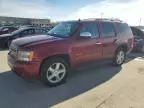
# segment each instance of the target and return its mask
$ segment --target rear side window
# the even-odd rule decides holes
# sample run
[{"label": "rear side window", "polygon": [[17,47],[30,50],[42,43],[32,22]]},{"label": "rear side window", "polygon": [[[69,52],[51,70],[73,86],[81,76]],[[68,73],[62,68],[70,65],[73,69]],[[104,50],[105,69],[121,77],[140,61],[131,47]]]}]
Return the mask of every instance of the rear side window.
[{"label": "rear side window", "polygon": [[23,36],[26,36],[34,34],[34,29],[29,29],[25,30],[20,33],[22,37]]},{"label": "rear side window", "polygon": [[95,23],[87,23],[83,24],[83,26],[80,31],[80,34],[85,32],[89,32],[92,36],[93,37],[97,37],[98,39],[99,35],[98,28],[97,29],[97,24]]},{"label": "rear side window", "polygon": [[35,29],[35,33],[38,34],[46,34],[48,32],[46,30],[40,29]]},{"label": "rear side window", "polygon": [[28,30],[25,30],[21,32],[20,35],[23,36],[30,34],[28,32]]},{"label": "rear side window", "polygon": [[104,22],[106,23],[101,23],[102,35],[104,37],[114,37],[115,36],[115,32],[114,27],[112,23],[110,23]]},{"label": "rear side window", "polygon": [[118,34],[128,35],[131,34],[132,36],[132,32],[129,26],[127,25],[129,24],[121,23],[116,23],[116,26]]},{"label": "rear side window", "polygon": [[30,35],[35,33],[34,29],[29,29],[28,32],[29,36]]}]

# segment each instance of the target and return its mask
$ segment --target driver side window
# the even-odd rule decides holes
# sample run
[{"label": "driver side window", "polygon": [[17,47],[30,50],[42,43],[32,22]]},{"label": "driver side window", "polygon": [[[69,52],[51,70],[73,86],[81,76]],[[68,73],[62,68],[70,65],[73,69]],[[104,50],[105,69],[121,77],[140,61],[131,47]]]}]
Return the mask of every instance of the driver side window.
[{"label": "driver side window", "polygon": [[95,37],[98,38],[99,36],[98,29],[96,23],[85,23],[87,24],[83,24],[83,26],[80,31],[80,34],[87,33],[87,34],[91,34],[91,37]]}]

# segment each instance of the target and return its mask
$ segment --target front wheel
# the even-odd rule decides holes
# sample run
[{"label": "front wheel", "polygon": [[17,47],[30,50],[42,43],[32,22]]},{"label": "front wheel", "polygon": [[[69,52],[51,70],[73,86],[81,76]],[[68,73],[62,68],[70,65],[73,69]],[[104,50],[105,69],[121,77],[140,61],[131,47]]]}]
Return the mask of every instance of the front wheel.
[{"label": "front wheel", "polygon": [[65,81],[65,80],[67,76],[68,70],[68,66],[66,62],[64,62],[66,61],[60,58],[53,58],[49,60],[47,60],[45,61],[42,66],[41,69],[40,73],[41,81],[45,84],[49,86],[55,86],[60,84]]},{"label": "front wheel", "polygon": [[115,56],[114,60],[114,64],[117,66],[119,66],[123,64],[125,60],[126,53],[125,50],[121,49],[118,49]]}]

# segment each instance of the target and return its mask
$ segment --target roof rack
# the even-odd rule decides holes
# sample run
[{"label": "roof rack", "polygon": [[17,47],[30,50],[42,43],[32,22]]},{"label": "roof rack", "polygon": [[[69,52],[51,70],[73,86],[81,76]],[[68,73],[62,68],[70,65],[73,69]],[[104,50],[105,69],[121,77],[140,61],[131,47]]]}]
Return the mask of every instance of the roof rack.
[{"label": "roof rack", "polygon": [[112,21],[123,22],[123,21],[117,18],[89,18],[87,19],[83,19],[86,20],[92,20],[93,21],[97,20],[104,21]]}]

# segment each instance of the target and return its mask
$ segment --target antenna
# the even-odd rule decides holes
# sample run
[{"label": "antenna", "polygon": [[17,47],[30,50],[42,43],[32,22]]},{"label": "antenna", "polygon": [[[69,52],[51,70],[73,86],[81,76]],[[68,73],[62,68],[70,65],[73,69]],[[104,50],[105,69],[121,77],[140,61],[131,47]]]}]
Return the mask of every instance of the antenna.
[{"label": "antenna", "polygon": [[102,20],[104,13],[103,12],[101,14],[100,12],[100,17]]}]

